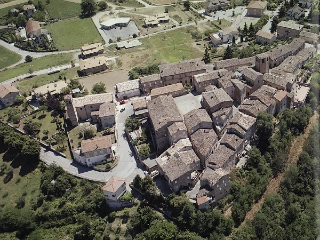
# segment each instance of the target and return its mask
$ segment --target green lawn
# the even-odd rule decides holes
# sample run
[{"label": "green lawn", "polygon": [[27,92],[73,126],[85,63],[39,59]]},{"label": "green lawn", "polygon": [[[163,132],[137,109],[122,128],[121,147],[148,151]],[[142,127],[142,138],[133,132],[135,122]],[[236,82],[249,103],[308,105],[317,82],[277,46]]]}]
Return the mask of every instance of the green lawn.
[{"label": "green lawn", "polygon": [[2,69],[11,65],[17,62],[21,59],[20,55],[17,54],[1,46],[0,47],[0,69]]},{"label": "green lawn", "polygon": [[216,20],[212,21],[212,25],[213,24],[221,28],[222,29],[227,28],[225,27],[229,27],[231,26],[231,22],[227,21],[229,20],[223,19],[219,19],[221,20]]},{"label": "green lawn", "polygon": [[24,195],[25,197],[25,208],[30,209],[30,201],[34,199],[38,196],[39,192],[40,180],[41,175],[40,171],[36,168],[37,166],[31,162],[29,163],[17,158],[13,153],[5,152],[4,147],[0,147],[0,164],[5,163],[9,168],[9,166],[13,167],[13,177],[8,183],[4,184],[4,179],[7,175],[0,176],[0,186],[1,190],[0,199],[0,208],[12,206],[14,207],[18,198]]},{"label": "green lawn", "polygon": [[45,5],[45,7],[51,19],[61,19],[80,16],[81,12],[81,8],[79,3],[76,3],[63,0],[51,0],[49,5]]},{"label": "green lawn", "polygon": [[52,24],[47,26],[48,31],[51,32],[54,42],[56,46],[59,50],[64,50],[77,49],[87,43],[92,43],[103,42],[103,40],[90,17],[85,19],[71,19],[58,22]]},{"label": "green lawn", "polygon": [[147,49],[153,50],[153,55],[157,62],[174,62],[191,59],[195,58],[202,57],[203,53],[202,53],[197,49],[190,45],[195,41],[192,38],[190,33],[187,33],[186,29],[179,29],[154,36],[147,39],[141,39],[141,43],[146,44]]},{"label": "green lawn", "polygon": [[56,54],[43,57],[34,59],[33,60],[32,62],[19,64],[19,65],[13,68],[5,70],[0,72],[0,82],[15,77],[28,73],[31,68],[34,72],[35,71],[65,64],[70,63],[73,58],[74,53],[68,53],[66,54]]},{"label": "green lawn", "polygon": [[28,96],[32,89],[46,84],[52,82],[59,80],[59,75],[62,78],[66,77],[66,79],[72,79],[77,77],[77,71],[80,69],[76,68],[70,68],[72,69],[68,69],[61,71],[61,72],[50,75],[41,75],[31,78],[23,80],[14,84],[19,90],[21,94],[26,93]]},{"label": "green lawn", "polygon": [[[29,116],[21,120],[19,129],[23,130],[25,120],[30,120],[34,122],[41,122],[41,126],[39,134],[36,136],[39,138],[43,141],[47,140],[45,139],[50,139],[52,136],[58,132],[58,130],[57,126],[55,122],[53,122],[54,117],[52,115],[52,111],[43,111],[36,113]],[[71,155],[67,144],[67,136],[63,144],[57,144],[53,145],[53,148],[58,149],[56,148],[65,146],[65,151],[62,152],[69,158],[67,159],[71,159]],[[46,138],[42,131],[44,130],[48,130],[49,131],[48,136],[48,138]],[[58,115],[58,119],[62,122],[63,122],[63,118],[62,117]]]}]

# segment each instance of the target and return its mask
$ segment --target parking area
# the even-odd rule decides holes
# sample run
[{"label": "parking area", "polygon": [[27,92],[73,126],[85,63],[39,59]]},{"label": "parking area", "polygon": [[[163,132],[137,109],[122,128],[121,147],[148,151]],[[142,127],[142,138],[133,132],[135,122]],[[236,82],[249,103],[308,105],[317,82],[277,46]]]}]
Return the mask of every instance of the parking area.
[{"label": "parking area", "polygon": [[133,34],[139,35],[139,31],[136,25],[133,21],[130,21],[127,27],[118,27],[108,30],[103,29],[103,30],[107,37],[109,43],[109,39],[110,39],[115,42],[116,40],[117,42],[117,38],[126,39],[130,38],[134,35]]},{"label": "parking area", "polygon": [[90,92],[91,92],[92,86],[97,83],[101,82],[105,84],[107,93],[108,92],[113,92],[115,84],[122,82],[128,81],[128,71],[122,70],[118,70],[120,71],[114,71],[95,75],[79,79],[79,82]]},{"label": "parking area", "polygon": [[202,95],[200,94],[192,93],[188,93],[188,94],[174,98],[174,100],[179,110],[180,114],[184,115],[194,109],[198,109],[201,108],[201,103]]}]

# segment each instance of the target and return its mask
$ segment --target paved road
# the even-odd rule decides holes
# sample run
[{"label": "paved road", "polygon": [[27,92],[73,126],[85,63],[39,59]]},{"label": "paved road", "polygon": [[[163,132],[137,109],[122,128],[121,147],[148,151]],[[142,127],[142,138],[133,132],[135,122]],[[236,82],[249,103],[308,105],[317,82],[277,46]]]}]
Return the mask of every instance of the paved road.
[{"label": "paved road", "polygon": [[80,51],[79,49],[64,51],[46,52],[31,52],[23,50],[14,46],[14,44],[10,44],[0,39],[0,45],[20,55],[21,55],[21,60],[18,62],[14,64],[7,67],[5,68],[11,68],[25,62],[25,58],[28,54],[29,55],[34,58],[38,58],[50,55],[64,53],[80,53]]},{"label": "paved road", "polygon": [[[47,74],[52,71],[57,70],[61,71],[62,70],[74,67],[70,64],[64,64],[66,65],[57,66],[46,69],[41,69],[43,70],[36,71],[31,74],[29,73],[23,74],[19,76],[9,79],[6,80],[0,83],[1,84],[10,84],[22,79],[24,79],[31,76],[36,76],[40,75]],[[78,67],[79,65],[79,63],[75,63],[75,67]]]},{"label": "paved road", "polygon": [[[40,156],[41,160],[48,164],[54,163],[60,166],[67,172],[78,177],[87,179],[98,182],[106,182],[113,176],[127,179],[127,186],[133,179],[137,174],[144,176],[143,171],[137,166],[140,166],[136,161],[134,156],[130,148],[129,144],[124,135],[124,127],[125,119],[133,113],[131,103],[128,103],[117,107],[116,126],[118,139],[117,146],[116,154],[119,158],[119,163],[112,171],[108,172],[99,172],[87,167],[81,165],[77,163],[57,155],[50,151],[46,151],[42,148]],[[126,109],[124,112],[120,113],[119,109],[124,107]]]},{"label": "paved road", "polygon": [[[52,72],[55,70],[59,70],[59,71],[71,68],[73,67],[70,62],[70,64],[68,64],[57,66],[51,67],[49,68],[36,71],[31,74],[29,73],[23,74],[19,76],[9,79],[6,80],[0,83],[1,84],[10,84],[22,79],[24,79],[31,76],[36,76],[40,75],[47,74],[50,72]],[[111,58],[106,58],[107,61],[113,61],[115,62],[117,57],[109,57]],[[74,67],[79,67],[79,62],[75,62],[74,65]]]},{"label": "paved road", "polygon": [[274,16],[278,16],[279,8],[280,10],[281,5],[279,5],[277,9],[274,11],[269,12],[268,10],[269,19],[266,25],[264,26],[263,26],[262,30],[266,32],[271,33],[271,27],[272,21],[274,17]]}]

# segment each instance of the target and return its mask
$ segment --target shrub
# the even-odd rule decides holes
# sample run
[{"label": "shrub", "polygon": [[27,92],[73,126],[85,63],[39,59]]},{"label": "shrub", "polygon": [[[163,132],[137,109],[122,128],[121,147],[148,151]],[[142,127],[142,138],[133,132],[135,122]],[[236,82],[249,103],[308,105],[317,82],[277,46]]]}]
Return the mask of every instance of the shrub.
[{"label": "shrub", "polygon": [[106,92],[106,88],[104,83],[100,82],[95,84],[94,84],[91,91],[92,94],[97,94],[104,93]]},{"label": "shrub", "polygon": [[150,152],[150,148],[148,144],[144,144],[140,146],[139,149],[139,156],[141,157],[145,157],[149,156]]},{"label": "shrub", "polygon": [[16,203],[16,207],[19,209],[23,208],[25,205],[25,200],[24,196],[20,196],[22,197],[19,197]]},{"label": "shrub", "polygon": [[95,134],[93,129],[87,129],[85,130],[84,131],[84,137],[85,141],[87,139],[93,138],[95,135]]},{"label": "shrub", "polygon": [[28,54],[25,58],[25,62],[32,62],[33,60],[33,58],[29,55]]},{"label": "shrub", "polygon": [[98,4],[100,10],[105,10],[107,7],[107,3],[104,1],[100,1]]}]

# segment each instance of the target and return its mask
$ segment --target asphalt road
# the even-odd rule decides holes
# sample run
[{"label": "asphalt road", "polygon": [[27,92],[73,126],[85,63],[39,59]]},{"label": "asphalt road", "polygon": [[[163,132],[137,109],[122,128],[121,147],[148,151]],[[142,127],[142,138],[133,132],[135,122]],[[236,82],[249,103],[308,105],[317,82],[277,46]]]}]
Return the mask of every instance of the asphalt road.
[{"label": "asphalt road", "polygon": [[[102,172],[96,171],[88,167],[83,166],[78,163],[62,157],[50,151],[46,151],[45,149],[41,149],[40,159],[49,165],[54,163],[60,166],[67,172],[78,177],[98,182],[106,182],[113,176],[127,179],[127,186],[129,190],[129,184],[137,174],[144,176],[143,170],[139,168],[140,164],[136,162],[134,155],[126,138],[124,132],[125,126],[124,128],[125,119],[134,113],[130,102],[126,104],[117,106],[116,127],[116,133],[118,137],[116,154],[119,158],[119,163],[114,169],[109,172]],[[120,109],[124,107],[126,110],[120,114]]]}]

